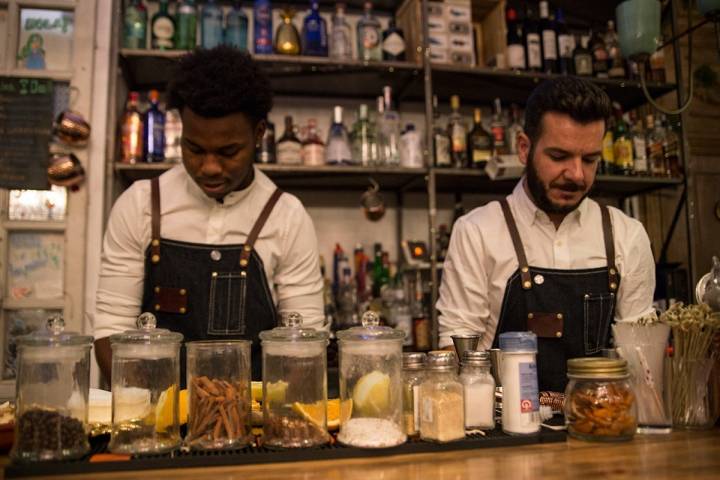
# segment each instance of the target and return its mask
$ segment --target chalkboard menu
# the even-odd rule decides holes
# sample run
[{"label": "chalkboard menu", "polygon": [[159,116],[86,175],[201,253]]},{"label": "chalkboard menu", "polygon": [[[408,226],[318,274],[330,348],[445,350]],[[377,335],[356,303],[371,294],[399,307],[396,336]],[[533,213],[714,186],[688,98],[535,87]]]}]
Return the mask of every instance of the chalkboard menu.
[{"label": "chalkboard menu", "polygon": [[41,190],[48,189],[47,168],[49,153],[49,146],[52,136],[53,114],[53,83],[50,79],[0,77],[0,188]]}]

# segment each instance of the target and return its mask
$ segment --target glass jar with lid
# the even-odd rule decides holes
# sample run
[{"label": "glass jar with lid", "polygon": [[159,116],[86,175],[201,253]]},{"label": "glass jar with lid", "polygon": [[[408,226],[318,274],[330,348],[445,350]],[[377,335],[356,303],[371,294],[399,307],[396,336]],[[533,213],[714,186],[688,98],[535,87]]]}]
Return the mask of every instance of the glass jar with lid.
[{"label": "glass jar with lid", "polygon": [[420,385],[424,378],[424,371],[426,354],[419,352],[405,352],[403,355],[403,370],[402,374],[403,384],[403,412],[405,431],[407,435],[413,437],[419,435]]},{"label": "glass jar with lid", "polygon": [[461,366],[460,380],[463,385],[464,393],[464,407],[465,429],[469,430],[473,429],[490,430],[495,428],[495,410],[494,406],[495,398],[495,381],[490,371],[491,367],[490,354],[486,351],[472,351],[464,351]]},{"label": "glass jar with lid", "polygon": [[596,357],[568,359],[567,369],[569,381],[565,393],[564,413],[569,434],[575,438],[594,441],[622,441],[632,439],[636,431],[637,418],[635,397],[631,388],[626,360]]},{"label": "glass jar with lid", "polygon": [[424,440],[443,443],[465,438],[463,386],[458,379],[456,356],[453,351],[430,351],[427,356],[425,378],[420,387],[420,438]]},{"label": "glass jar with lid", "polygon": [[288,448],[309,447],[325,444],[330,440],[327,430],[327,358],[328,332],[302,327],[302,315],[294,312],[283,316],[280,327],[260,333],[263,355],[263,446]]},{"label": "glass jar with lid", "polygon": [[403,443],[407,440],[403,424],[402,405],[402,344],[404,337],[404,332],[388,327],[379,325],[379,317],[377,313],[369,311],[362,316],[362,326],[354,327],[337,333],[339,349],[341,420],[338,441],[347,445],[368,448],[392,447]]},{"label": "glass jar with lid", "polygon": [[182,334],[164,329],[156,328],[156,317],[150,313],[142,313],[137,320],[137,329],[111,335],[110,340],[112,351],[112,429],[109,448],[113,453],[140,454],[163,453],[177,448],[181,443],[178,418],[178,403],[180,368],[179,361],[179,350],[183,338]]},{"label": "glass jar with lid", "polygon": [[251,439],[251,362],[250,358],[251,342],[247,340],[206,340],[187,342],[187,351],[188,421],[188,429],[185,441],[186,445],[195,450],[211,450],[234,449],[247,445]]},{"label": "glass jar with lid", "polygon": [[15,440],[11,455],[15,461],[24,462],[73,459],[81,457],[89,451],[87,427],[90,362],[89,353],[92,345],[93,337],[64,331],[64,321],[59,315],[49,318],[45,330],[17,338],[18,360],[16,396]]}]

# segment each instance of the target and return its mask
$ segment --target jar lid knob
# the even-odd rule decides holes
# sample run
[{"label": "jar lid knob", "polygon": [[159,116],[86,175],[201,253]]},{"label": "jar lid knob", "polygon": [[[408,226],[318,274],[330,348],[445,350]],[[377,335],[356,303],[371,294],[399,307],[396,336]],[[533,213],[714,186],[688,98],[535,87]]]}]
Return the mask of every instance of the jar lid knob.
[{"label": "jar lid knob", "polygon": [[301,314],[297,312],[290,312],[283,315],[281,319],[281,326],[285,327],[296,328],[301,327],[303,322],[303,318]]},{"label": "jar lid knob", "polygon": [[372,310],[368,310],[363,314],[361,322],[364,327],[368,327],[377,326],[380,324],[380,318],[378,314]]},{"label": "jar lid knob", "polygon": [[54,335],[58,335],[58,334],[62,333],[65,327],[65,323],[63,317],[59,314],[54,314],[47,319],[46,326],[47,330]]},{"label": "jar lid knob", "polygon": [[136,324],[139,330],[143,330],[148,331],[152,330],[156,328],[157,322],[155,315],[149,312],[145,312],[140,314],[137,320]]}]

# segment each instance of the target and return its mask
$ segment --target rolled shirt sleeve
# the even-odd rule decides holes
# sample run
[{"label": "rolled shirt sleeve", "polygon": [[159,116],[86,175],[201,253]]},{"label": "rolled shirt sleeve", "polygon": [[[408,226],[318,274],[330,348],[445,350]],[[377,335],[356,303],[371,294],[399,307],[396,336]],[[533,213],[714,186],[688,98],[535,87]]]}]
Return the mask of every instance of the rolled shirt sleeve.
[{"label": "rolled shirt sleeve", "polygon": [[653,302],[656,281],[655,270],[655,263],[648,235],[640,222],[630,218],[626,225],[628,232],[624,235],[625,251],[623,257],[618,259],[621,277],[615,312],[615,321],[634,321],[654,311]]}]

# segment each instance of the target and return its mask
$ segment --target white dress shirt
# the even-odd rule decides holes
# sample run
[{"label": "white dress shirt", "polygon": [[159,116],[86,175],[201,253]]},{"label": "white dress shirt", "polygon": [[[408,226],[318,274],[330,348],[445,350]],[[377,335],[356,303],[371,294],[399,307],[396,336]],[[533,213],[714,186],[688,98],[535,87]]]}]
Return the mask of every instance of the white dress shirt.
[{"label": "white dress shirt", "polygon": [[[437,307],[440,313],[439,320],[440,347],[452,345],[451,334],[483,334],[479,348],[490,349],[496,332],[507,281],[518,268],[517,256],[499,202],[492,202],[472,211],[459,219],[454,226],[444,266]],[[584,199],[577,209],[567,215],[557,229],[546,214],[531,201],[523,187],[524,177],[507,198],[521,237],[529,265],[534,267],[570,270],[602,267],[607,265],[600,206],[589,198]],[[613,228],[616,262],[621,278],[615,309],[615,320],[631,320],[651,312],[655,285],[655,263],[646,231],[640,222],[611,207],[610,215]]]},{"label": "white dress shirt", "polygon": [[[118,198],[111,212],[104,239],[94,322],[94,338],[102,338],[134,327],[142,302],[144,279],[145,253],[151,239],[151,205],[150,180],[137,181]],[[256,241],[255,249],[261,258],[272,296],[280,312],[296,311],[303,315],[303,325],[319,328],[324,324],[322,285],[316,235],[311,219],[301,203],[295,196],[285,193],[279,199]],[[207,196],[190,177],[181,164],[160,176],[161,208],[161,238],[172,240],[213,245],[241,244],[245,241],[252,227],[276,186],[263,172],[255,167],[254,180],[246,189],[228,194],[221,203]]]}]

